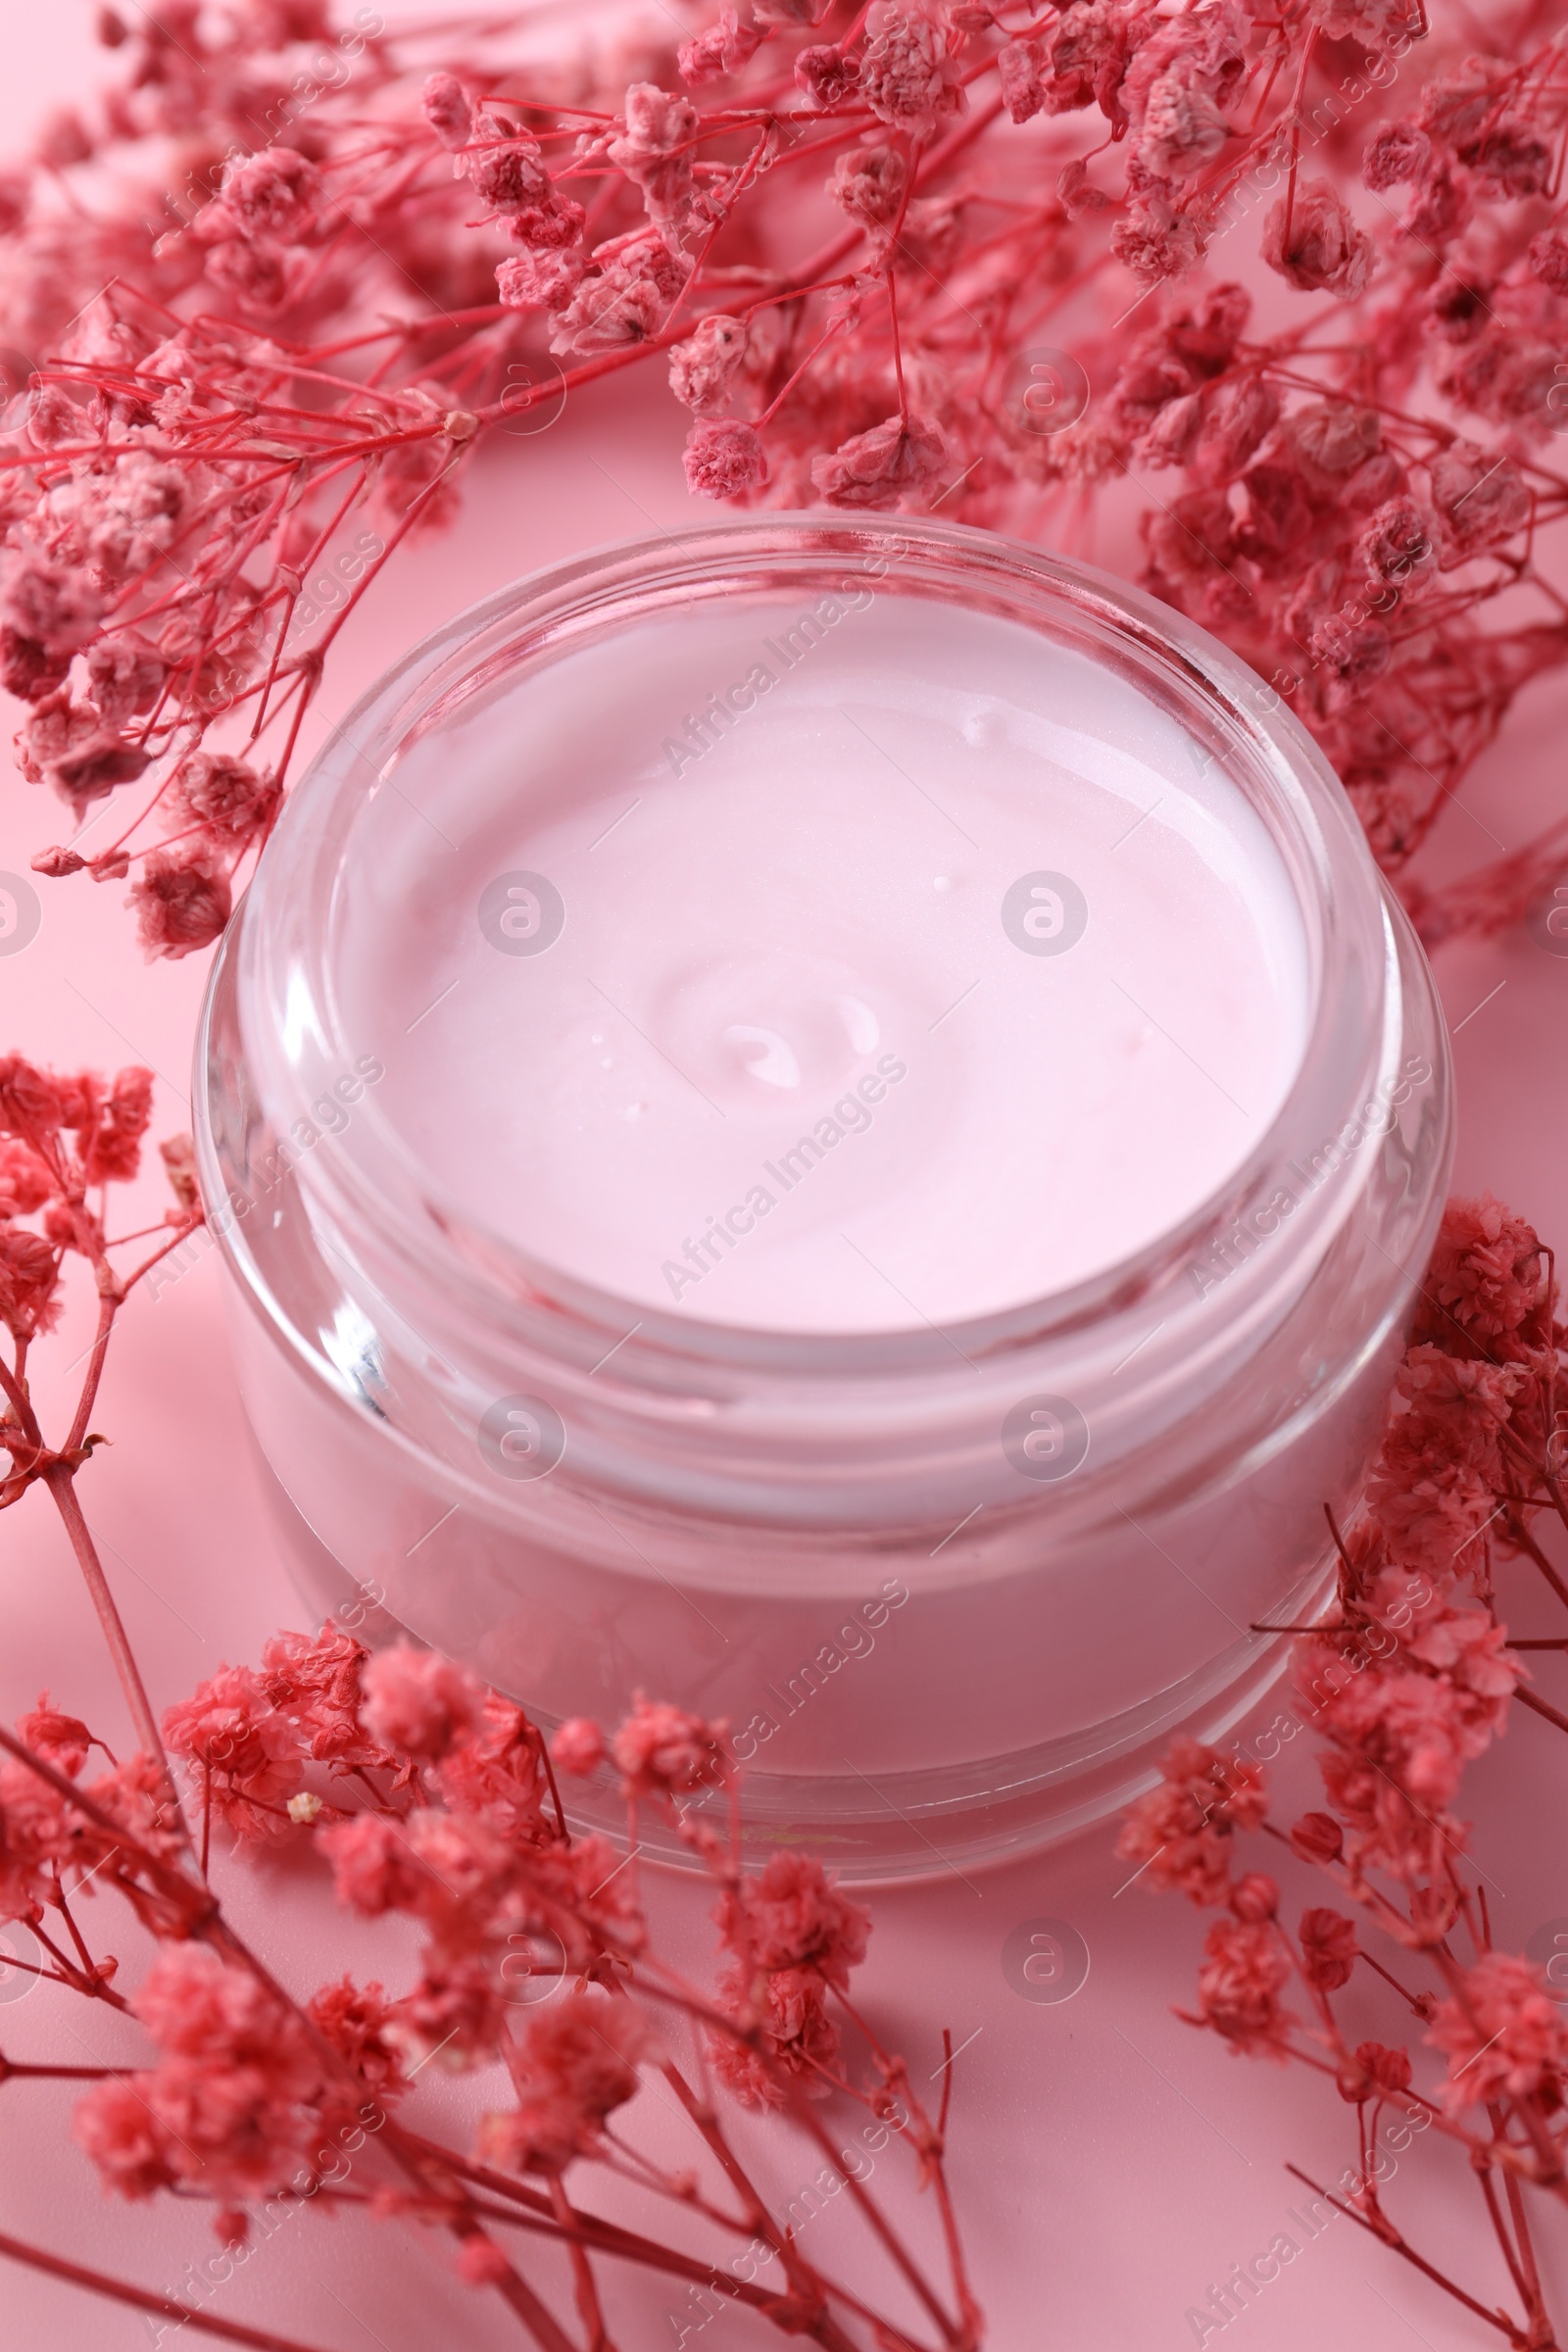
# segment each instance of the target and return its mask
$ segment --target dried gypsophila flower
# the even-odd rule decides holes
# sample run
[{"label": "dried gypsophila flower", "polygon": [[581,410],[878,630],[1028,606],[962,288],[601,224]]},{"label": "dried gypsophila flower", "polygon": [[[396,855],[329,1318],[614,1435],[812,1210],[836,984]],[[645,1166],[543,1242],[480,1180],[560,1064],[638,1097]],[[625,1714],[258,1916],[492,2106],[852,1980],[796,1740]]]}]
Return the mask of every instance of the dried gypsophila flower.
[{"label": "dried gypsophila flower", "polygon": [[[1567,1330],[1559,1323],[1549,1259],[1533,1230],[1490,1197],[1448,1202],[1360,1518],[1341,1537],[1336,1600],[1298,1643],[1296,1711],[1276,1717],[1275,1734],[1315,1733],[1328,1812],[1308,1812],[1283,1833],[1272,1820],[1261,1767],[1187,1740],[1166,1760],[1159,1788],[1132,1806],[1120,1845],[1150,1886],[1178,1888],[1221,1913],[1207,1935],[1191,2024],[1216,2034],[1236,2052],[1328,2067],[1342,2098],[1358,2108],[1359,2166],[1345,2185],[1344,2210],[1471,2311],[1480,2306],[1441,2260],[1415,2248],[1378,2199],[1391,2170],[1370,2164],[1367,2109],[1375,2127],[1383,2101],[1410,2127],[1435,2130],[1484,2179],[1511,2139],[1540,2147],[1549,2181],[1568,2143],[1568,2028],[1537,1963],[1493,1947],[1486,1900],[1464,1865],[1470,1831],[1452,1812],[1464,1768],[1502,1734],[1515,1701],[1568,1732],[1568,1716],[1536,1694],[1496,1614],[1494,1556],[1511,1554],[1550,1569],[1530,1529],[1538,1512],[1568,1516],[1557,1465],[1563,1429],[1557,1399]],[[1237,1869],[1238,1830],[1263,1828],[1302,1865],[1326,1873],[1358,1915],[1312,1903],[1291,1935],[1273,1878]],[[1408,2046],[1349,2036],[1334,1998],[1351,1984],[1403,2006],[1444,2067],[1431,2088],[1420,2087]],[[1519,2319],[1497,2314],[1516,2342],[1553,2339],[1525,2196],[1509,2200]],[[1305,2017],[1285,1999],[1293,1976],[1305,1995]],[[1392,1970],[1373,1955],[1377,1934],[1392,1940]],[[1224,1824],[1235,1788],[1245,1790],[1241,1818]]]},{"label": "dried gypsophila flower", "polygon": [[[289,736],[320,673],[296,638],[263,689],[311,542],[308,453],[285,485],[276,401],[284,343],[206,329],[214,292],[288,309],[289,351],[310,366],[309,333],[341,339],[383,263],[438,249],[481,300],[436,370],[377,367],[385,396],[364,461],[372,499],[399,532],[450,507],[450,461],[510,408],[485,287],[521,336],[550,332],[570,378],[681,347],[676,394],[748,429],[695,439],[687,468],[701,493],[748,502],[827,492],[1030,529],[1061,497],[1162,467],[1190,478],[1147,510],[1152,585],[1223,634],[1290,699],[1338,765],[1385,863],[1408,860],[1521,686],[1563,655],[1557,616],[1485,633],[1470,624],[1478,601],[1533,594],[1507,539],[1557,519],[1561,504],[1520,452],[1554,429],[1553,231],[1473,265],[1458,242],[1534,191],[1564,109],[1550,76],[1510,77],[1446,46],[1443,17],[1395,85],[1361,82],[1352,155],[1307,134],[1326,63],[1312,41],[1414,42],[1421,13],[1351,4],[1274,28],[1217,0],[1170,16],[1087,0],[998,45],[989,13],[882,4],[837,42],[818,37],[812,6],[719,12],[688,46],[699,101],[646,78],[574,93],[587,131],[553,130],[549,104],[500,104],[462,63],[412,75],[386,41],[364,57],[383,122],[369,180],[339,201],[364,96],[318,102],[310,144],[240,151],[179,243],[191,313],[171,328],[168,283],[124,267],[112,296],[65,305],[74,265],[34,186],[7,201],[32,303],[82,312],[30,399],[32,454],[74,453],[29,510],[25,467],[9,496],[16,611],[0,614],[0,662],[16,689],[39,702],[64,689],[73,717],[46,710],[34,770],[79,807],[137,788],[140,816],[95,872],[155,856],[136,902],[153,951],[192,952],[233,885],[236,845],[172,838],[165,767],[242,705]],[[1031,335],[1038,290],[1103,273],[1107,251],[1148,283],[1168,284],[1237,234],[1260,237],[1289,296],[1343,303],[1365,415],[1410,417],[1417,371],[1461,410],[1480,464],[1462,484],[1438,433],[1401,422],[1336,505],[1291,431],[1309,400],[1292,334],[1247,355],[1250,395],[1282,403],[1279,441],[1230,453],[1193,373],[1122,438],[1118,389],[1151,315],[1136,305],[1088,357],[1103,407],[1054,437],[1016,427],[998,389],[1007,353]],[[731,252],[766,246],[793,199],[766,102],[748,115],[748,91],[797,68],[813,96],[835,198],[862,241],[844,278],[790,280],[739,299]],[[1522,886],[1501,871],[1437,906],[1408,886],[1429,935],[1505,918]],[[1371,547],[1368,518],[1404,501],[1436,519],[1439,567],[1491,566],[1445,587],[1404,541]],[[171,93],[155,76],[116,106],[119,137],[167,129]],[[1016,220],[1004,208],[1030,144],[1065,197]],[[695,364],[710,317],[733,318],[748,347],[735,371]],[[1086,113],[1113,134],[1093,184],[1075,145]],[[1368,189],[1411,191],[1404,216],[1359,205],[1352,174],[1362,154]],[[1001,119],[951,131],[960,99],[1001,93]],[[106,688],[95,728],[72,667],[82,651]],[[101,598],[113,574],[146,582],[108,627]],[[588,203],[615,197],[614,233],[588,251]],[[215,90],[251,49],[240,35],[207,72]],[[334,395],[345,416],[365,416],[365,386],[344,379]],[[105,528],[91,522],[92,502],[123,475]],[[1338,396],[1329,350],[1303,363]],[[374,245],[354,246],[357,220],[374,217]],[[1394,592],[1397,618],[1357,607]],[[258,597],[258,550],[276,566]],[[249,741],[210,745],[255,762]],[[1106,279],[1109,319],[1129,307]]]},{"label": "dried gypsophila flower", "polygon": [[[74,1488],[101,1439],[48,1444],[28,1385],[28,1353],[56,1320],[63,1259],[84,1260],[99,1312],[73,1428],[86,1428],[117,1316],[132,1290],[200,1224],[189,1137],[170,1138],[161,1152],[175,1198],[162,1240],[106,1237],[104,1194],[135,1178],[154,1098],[149,1071],[52,1073],[14,1054],[0,1056],[0,1328],[1,1508],[41,1483],[60,1507],[106,1627],[141,1749],[89,1778],[100,1739],[47,1695],[0,1739],[0,1922],[31,1921],[59,1996],[107,2002],[145,2042],[111,2069],[29,2061],[28,2075],[72,2082],[74,2138],[112,2195],[210,2202],[221,2245],[245,2242],[247,2203],[341,2206],[453,2231],[462,2280],[500,2291],[531,2341],[571,2341],[496,2238],[497,2215],[557,2234],[574,2269],[579,2316],[602,2343],[595,2265],[608,2253],[702,2287],[716,2276],[710,2260],[687,2254],[696,2174],[641,2166],[638,2184],[680,2212],[669,2238],[603,2224],[578,2201],[582,2167],[621,2168],[614,2120],[656,2072],[698,2108],[652,2012],[683,2014],[714,2042],[714,2068],[745,2102],[801,2119],[825,2085],[897,2122],[949,2218],[954,2352],[978,2352],[981,2329],[952,2228],[940,2124],[921,2107],[903,2063],[871,2039],[869,2088],[847,2081],[835,2014],[865,1952],[867,1920],[813,1860],[781,1853],[758,1873],[743,1864],[725,1727],[641,1695],[612,1735],[579,1721],[557,1736],[562,1761],[582,1772],[612,1756],[632,1812],[629,1852],[567,1832],[543,1740],[521,1710],[439,1654],[405,1642],[372,1655],[344,1626],[274,1637],[257,1668],[224,1664],[159,1720],[152,1712]],[[215,1830],[246,1848],[315,1850],[360,1916],[405,1915],[423,1936],[416,1981],[399,1993],[344,1974],[296,2002],[225,1914],[210,1861]],[[652,1953],[635,1868],[642,1806],[655,1808],[714,1878],[720,1962],[717,1992],[688,1983]],[[849,2291],[765,2220],[741,2300],[794,2341],[847,2342],[830,2311]],[[476,2066],[504,2059],[514,2098],[484,2115],[473,2149],[404,2132],[398,2109],[421,2066]],[[86,1899],[123,1901],[155,1950],[132,1985],[96,1942]],[[179,2311],[132,2284],[8,2237],[5,2251],[133,2308]],[[762,2216],[723,2112],[704,2090],[702,2142]],[[877,2211],[876,2237],[913,2278],[920,2264]],[[728,1837],[690,1811],[708,1793],[718,1797]],[[562,1997],[528,2007],[516,1989],[539,1979]],[[336,2161],[374,2144],[360,2170]]]}]

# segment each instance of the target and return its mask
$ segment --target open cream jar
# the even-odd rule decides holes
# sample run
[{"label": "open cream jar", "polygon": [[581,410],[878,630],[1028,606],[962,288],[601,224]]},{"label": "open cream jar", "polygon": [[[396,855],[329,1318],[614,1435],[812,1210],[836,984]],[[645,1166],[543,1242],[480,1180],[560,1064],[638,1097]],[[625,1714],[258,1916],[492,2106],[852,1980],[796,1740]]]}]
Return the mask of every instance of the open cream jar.
[{"label": "open cream jar", "polygon": [[[1277,1671],[1281,1643],[1250,1629],[1312,1609],[1328,1573],[1324,1504],[1347,1505],[1372,1449],[1408,1302],[1440,1211],[1451,1147],[1447,1054],[1428,970],[1320,754],[1252,674],[1200,630],[1117,582],[1001,538],[928,521],[771,515],[608,549],[509,589],[411,654],[350,716],[291,799],[215,972],[199,1063],[201,1178],[229,1270],[246,1403],[313,1599],[402,1626],[471,1664],[541,1718],[618,1714],[638,1687],[729,1722],[757,1834],[817,1845],[852,1876],[907,1875],[1060,1836],[1124,1798],[1176,1729],[1219,1735]],[[582,1811],[615,1818],[609,1783]]]}]

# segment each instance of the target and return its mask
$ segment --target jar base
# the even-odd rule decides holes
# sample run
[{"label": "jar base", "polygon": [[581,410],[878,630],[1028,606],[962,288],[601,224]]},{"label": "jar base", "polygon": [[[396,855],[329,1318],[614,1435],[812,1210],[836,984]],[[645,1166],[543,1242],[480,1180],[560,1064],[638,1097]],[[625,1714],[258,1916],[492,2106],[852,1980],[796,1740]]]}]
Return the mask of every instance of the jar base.
[{"label": "jar base", "polygon": [[[813,1852],[849,1886],[930,1883],[1016,1860],[1058,1844],[1109,1818],[1158,1782],[1159,1759],[1179,1736],[1216,1745],[1260,1703],[1290,1663],[1292,1637],[1251,1636],[1150,1701],[1092,1729],[1016,1753],[938,1770],[882,1773],[875,1781],[846,1759],[844,1774],[787,1775],[746,1768],[741,1798],[743,1844],[749,1861],[783,1847]],[[297,1591],[318,1616],[330,1614],[374,1648],[401,1639],[425,1640],[359,1586],[297,1509],[257,1446],[254,1452]],[[625,1809],[611,1775],[561,1792],[569,1828],[625,1844]],[[1315,1621],[1333,1599],[1337,1562],[1333,1548],[1278,1610],[1293,1625]],[[698,1869],[690,1850],[664,1824],[649,1819],[643,1827],[638,1853],[647,1861],[685,1870]],[[722,1800],[701,1799],[691,1809],[724,1827]]]}]

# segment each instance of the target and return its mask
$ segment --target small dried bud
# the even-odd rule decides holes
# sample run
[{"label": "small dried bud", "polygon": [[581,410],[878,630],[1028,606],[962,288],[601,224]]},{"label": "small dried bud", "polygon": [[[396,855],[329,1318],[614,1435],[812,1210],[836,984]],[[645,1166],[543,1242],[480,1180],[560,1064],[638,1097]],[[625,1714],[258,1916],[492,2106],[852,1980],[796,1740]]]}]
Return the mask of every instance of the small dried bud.
[{"label": "small dried bud", "polygon": [[1345,303],[1357,300],[1366,290],[1376,265],[1376,250],[1369,236],[1357,227],[1332,182],[1319,179],[1303,181],[1296,189],[1294,204],[1278,203],[1268,216],[1263,242],[1263,259],[1300,292],[1329,294]]},{"label": "small dried bud", "polygon": [[795,59],[795,80],[812,108],[825,112],[853,97],[858,76],[858,68],[854,56],[845,56],[836,45],[829,44],[804,48]]},{"label": "small dried bud", "polygon": [[144,858],[141,878],[132,886],[129,902],[137,913],[140,944],[147,958],[160,956],[177,958],[208,946],[220,934],[231,910],[231,890],[224,868],[206,843],[193,843],[174,850],[155,850]]},{"label": "small dried bud", "polygon": [[1528,265],[1532,273],[1557,295],[1568,293],[1568,240],[1559,231],[1544,231],[1533,240],[1528,251]]},{"label": "small dried bud", "polygon": [[1348,2101],[1360,2101],[1372,2096],[1395,2096],[1410,2087],[1412,2069],[1407,2051],[1369,2041],[1358,2045],[1351,2060],[1342,2070],[1339,2080],[1340,2094]]},{"label": "small dried bud", "polygon": [[599,1725],[589,1718],[570,1718],[562,1723],[553,1738],[550,1748],[551,1758],[559,1770],[577,1776],[586,1776],[595,1771],[604,1760],[607,1751],[605,1738]]},{"label": "small dried bud", "polygon": [[1257,1923],[1273,1917],[1278,1908],[1279,1890],[1276,1882],[1265,1873],[1251,1872],[1246,1874],[1234,1884],[1231,1893],[1231,1905],[1237,1917],[1243,1921]]},{"label": "small dried bud", "polygon": [[838,157],[833,177],[826,185],[828,194],[864,227],[874,230],[890,224],[897,215],[907,176],[907,167],[904,156],[892,146],[875,146],[857,149]]},{"label": "small dried bud", "polygon": [[247,844],[270,829],[280,800],[280,790],[270,769],[257,769],[249,762],[230,754],[196,753],[175,774],[172,797],[175,808],[220,845],[229,847]]},{"label": "small dried bud", "polygon": [[681,46],[677,52],[677,68],[684,81],[694,87],[741,71],[760,44],[763,36],[756,26],[742,24],[734,7],[722,8],[715,24],[696,39]]},{"label": "small dried bud", "polygon": [[181,1210],[188,1211],[197,1206],[198,1193],[195,1171],[193,1138],[184,1134],[167,1139],[160,1144],[160,1153],[172,1190]]},{"label": "small dried bud", "polygon": [[220,202],[242,234],[253,237],[268,236],[291,239],[305,226],[319,192],[317,170],[302,154],[284,147],[270,146],[230,164],[223,175]]},{"label": "small dried bud", "polygon": [[441,144],[451,152],[466,145],[471,133],[472,114],[469,102],[457,78],[449,73],[435,73],[426,79],[421,96],[421,110]]},{"label": "small dried bud", "polygon": [[537,142],[531,136],[488,144],[469,152],[464,167],[478,198],[499,215],[514,214],[525,206],[549,203],[553,187]]},{"label": "small dried bud", "polygon": [[1363,160],[1363,176],[1369,189],[1381,192],[1396,184],[1417,180],[1426,172],[1432,156],[1431,141],[1420,127],[1406,120],[1384,124],[1368,147]]},{"label": "small dried bud", "polygon": [[694,494],[726,499],[767,480],[767,466],[763,445],[754,426],[738,418],[699,418],[692,428],[683,456],[688,485]]},{"label": "small dried bud", "polygon": [[669,380],[674,397],[698,416],[720,414],[728,402],[731,383],[746,354],[748,334],[746,322],[724,314],[710,314],[688,340],[674,347],[670,356]]},{"label": "small dried bud", "polygon": [[478,429],[479,420],[473,413],[464,410],[452,410],[443,417],[440,430],[451,441],[460,445],[468,441]]},{"label": "small dried bud", "polygon": [[1065,165],[1057,177],[1056,193],[1071,217],[1086,212],[1106,210],[1112,201],[1109,195],[1090,182],[1087,162],[1080,157]]},{"label": "small dried bud", "polygon": [[843,507],[883,509],[895,507],[903,497],[917,497],[927,489],[941,468],[947,445],[936,424],[911,414],[906,417],[897,415],[843,443],[837,450],[812,460],[811,482],[828,504]]},{"label": "small dried bud", "polygon": [[1290,1833],[1290,1841],[1297,1854],[1305,1861],[1319,1865],[1337,1860],[1343,1852],[1344,1840],[1342,1827],[1330,1816],[1320,1812],[1308,1812],[1294,1825]]}]

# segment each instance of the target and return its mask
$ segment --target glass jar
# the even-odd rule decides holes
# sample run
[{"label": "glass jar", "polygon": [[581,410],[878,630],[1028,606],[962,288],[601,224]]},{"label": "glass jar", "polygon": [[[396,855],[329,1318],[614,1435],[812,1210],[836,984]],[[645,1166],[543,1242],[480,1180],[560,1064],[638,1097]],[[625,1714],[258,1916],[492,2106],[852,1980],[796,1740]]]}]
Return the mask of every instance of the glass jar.
[{"label": "glass jar", "polygon": [[[1059,1838],[1124,1802],[1176,1732],[1221,1740],[1282,1669],[1285,1626],[1320,1607],[1333,1572],[1325,1506],[1348,1512],[1365,1474],[1451,1160],[1450,1067],[1430,972],[1325,760],[1274,694],[1206,633],[1122,583],[1036,549],[934,520],[766,515],[627,543],[562,565],[490,599],[407,656],[336,730],[289,802],[214,969],[197,1066],[198,1167],[227,1273],[242,1393],[303,1589],[317,1607],[379,1635],[401,1628],[465,1661],[549,1726],[575,1714],[612,1721],[639,1689],[725,1721],[742,1764],[748,1834],[818,1849],[856,1881],[963,1867]],[[891,1329],[767,1330],[622,1295],[538,1257],[473,1210],[411,1141],[342,957],[389,867],[429,820],[410,780],[462,760],[466,725],[585,649],[613,648],[648,619],[830,601],[851,577],[893,615],[988,615],[1102,666],[1185,737],[1261,820],[1300,920],[1304,1038],[1277,1108],[1225,1180],[1132,1252],[1042,1297]],[[431,907],[396,949],[416,982],[433,931],[476,911],[443,899],[444,850],[430,840]],[[579,1820],[613,1828],[621,1810],[608,1775],[571,1797]]]}]

